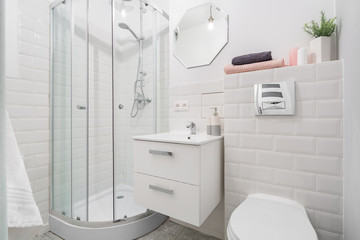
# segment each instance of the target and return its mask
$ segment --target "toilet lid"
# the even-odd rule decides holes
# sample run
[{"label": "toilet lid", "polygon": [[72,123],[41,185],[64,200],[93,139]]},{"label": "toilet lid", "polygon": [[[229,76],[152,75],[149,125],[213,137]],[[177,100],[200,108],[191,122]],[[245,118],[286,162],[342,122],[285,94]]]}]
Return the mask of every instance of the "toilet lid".
[{"label": "toilet lid", "polygon": [[248,196],[246,200],[232,213],[227,230],[229,239],[234,240],[290,240],[318,240],[317,236],[308,218],[303,206],[294,201],[288,199],[262,194],[253,194]]}]

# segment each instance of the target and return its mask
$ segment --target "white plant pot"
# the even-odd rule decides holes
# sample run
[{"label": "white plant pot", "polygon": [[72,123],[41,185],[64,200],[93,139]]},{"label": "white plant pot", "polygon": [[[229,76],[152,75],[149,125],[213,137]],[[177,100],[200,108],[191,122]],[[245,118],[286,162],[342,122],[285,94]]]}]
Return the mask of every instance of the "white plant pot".
[{"label": "white plant pot", "polygon": [[331,60],[331,37],[319,37],[315,39],[310,41],[310,49],[311,59],[311,63],[317,63],[329,61]]}]

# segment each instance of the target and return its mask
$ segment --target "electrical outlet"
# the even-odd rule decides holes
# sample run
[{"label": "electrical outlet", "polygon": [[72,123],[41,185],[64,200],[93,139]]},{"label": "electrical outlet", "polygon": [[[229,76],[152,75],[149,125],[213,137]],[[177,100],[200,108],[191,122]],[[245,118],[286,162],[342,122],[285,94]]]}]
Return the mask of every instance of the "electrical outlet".
[{"label": "electrical outlet", "polygon": [[175,109],[175,112],[185,111],[189,111],[189,108],[188,101],[177,101],[177,103],[176,101],[174,105]]}]

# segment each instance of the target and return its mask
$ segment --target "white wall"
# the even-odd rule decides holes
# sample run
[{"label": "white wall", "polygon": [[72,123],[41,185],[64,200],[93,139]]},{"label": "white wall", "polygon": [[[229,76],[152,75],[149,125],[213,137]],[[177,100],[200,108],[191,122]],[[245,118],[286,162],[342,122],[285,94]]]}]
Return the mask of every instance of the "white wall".
[{"label": "white wall", "polygon": [[345,160],[344,161],[344,240],[360,239],[360,210],[359,206],[360,198],[360,176],[359,172],[360,166],[360,150],[359,146],[360,140],[360,97],[359,93],[360,87],[360,59],[357,54],[360,52],[359,41],[360,43],[360,32],[358,28],[354,28],[354,24],[360,22],[360,17],[359,12],[360,6],[360,2],[356,0],[337,0],[337,10],[340,26],[338,30],[339,38],[339,56],[344,59],[344,76],[345,80],[344,89],[344,153]]},{"label": "white wall", "polygon": [[[218,92],[223,92],[223,85],[218,83],[224,79],[223,67],[231,62],[232,58],[239,55],[255,52],[271,50],[274,58],[284,58],[287,63],[289,49],[296,46],[308,48],[310,39],[303,30],[303,25],[313,19],[319,19],[321,10],[325,11],[328,17],[334,17],[334,1],[324,0],[311,1],[313,0],[298,1],[276,0],[271,1],[263,0],[252,1],[248,0],[230,0],[226,1],[216,0],[211,2],[229,14],[229,42],[211,65],[192,69],[186,69],[173,55],[173,31],[184,13],[188,9],[207,2],[207,0],[186,0],[182,1],[171,1],[169,10],[170,20],[170,130],[185,130],[186,121],[195,121],[198,125],[198,130],[204,132],[206,123],[202,111],[206,111],[207,107],[202,103],[203,93]],[[213,213],[211,217],[199,230],[217,236],[221,235],[221,231],[216,227],[216,223],[223,218],[223,207],[219,206],[217,211]],[[188,100],[190,108],[188,112],[174,112],[174,102]],[[211,105],[222,104],[215,101]]]},{"label": "white wall", "polygon": [[[9,69],[7,76],[6,102],[7,107],[19,146],[21,154],[24,156],[24,160],[36,202],[39,208],[45,225],[48,225],[49,203],[49,91],[49,17],[48,2],[44,0],[35,0],[31,1],[19,0],[16,10],[17,14],[10,16],[16,23],[10,22],[8,26],[12,28],[9,32],[11,41],[7,43],[11,50],[11,54],[8,59]],[[27,233],[27,238],[31,237],[31,233]],[[21,230],[16,232],[20,234]]]},{"label": "white wall", "polygon": [[[171,56],[170,61],[170,85],[193,82],[217,80],[222,79],[224,74],[223,67],[227,64],[231,63],[232,58],[239,55],[255,52],[271,50],[274,58],[285,58],[287,62],[289,49],[295,46],[304,47],[308,47],[309,43],[309,38],[302,28],[305,23],[313,19],[319,19],[321,10],[325,11],[330,18],[334,15],[333,0],[301,0],[297,1],[279,0],[240,0],[215,0],[211,2],[229,14],[229,43],[221,52],[210,66],[191,69],[186,69],[175,57]],[[173,34],[173,30],[187,9],[209,1],[205,0],[184,0],[182,1],[170,1],[170,53],[172,56]]]},{"label": "white wall", "polygon": [[[343,205],[342,207],[343,185],[342,167],[343,145],[342,123],[343,119],[343,95],[342,90],[343,80],[342,61],[334,61],[325,63],[275,69],[239,74],[226,75],[224,82],[225,90],[224,94],[225,144],[225,215],[226,223],[235,208],[245,199],[248,194],[257,193],[264,193],[293,199],[304,206],[320,240],[340,239],[343,232],[342,225]],[[254,116],[254,107],[253,84],[285,81],[290,79],[296,81],[296,114],[292,116]]]},{"label": "white wall", "polygon": [[7,187],[6,182],[7,178],[6,171],[5,146],[5,105],[5,71],[6,67],[5,56],[5,12],[5,1],[0,1],[0,27],[1,31],[0,36],[0,212],[4,213],[0,215],[0,239],[7,239],[7,194]]}]

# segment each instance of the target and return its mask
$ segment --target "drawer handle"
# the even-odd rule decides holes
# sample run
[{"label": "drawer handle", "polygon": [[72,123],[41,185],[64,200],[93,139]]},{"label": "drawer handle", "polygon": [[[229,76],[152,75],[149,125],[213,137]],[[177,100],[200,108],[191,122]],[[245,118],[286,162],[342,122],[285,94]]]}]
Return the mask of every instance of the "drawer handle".
[{"label": "drawer handle", "polygon": [[172,152],[165,151],[153,150],[150,149],[149,152],[151,154],[161,155],[168,156],[172,156]]},{"label": "drawer handle", "polygon": [[149,189],[150,189],[161,192],[166,193],[171,195],[173,194],[173,190],[169,189],[167,189],[156,186],[149,184]]}]

